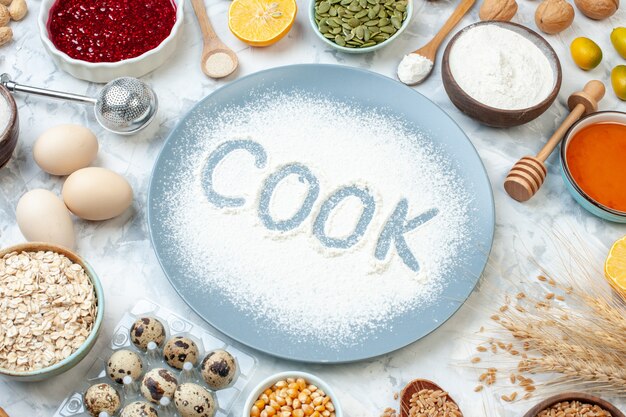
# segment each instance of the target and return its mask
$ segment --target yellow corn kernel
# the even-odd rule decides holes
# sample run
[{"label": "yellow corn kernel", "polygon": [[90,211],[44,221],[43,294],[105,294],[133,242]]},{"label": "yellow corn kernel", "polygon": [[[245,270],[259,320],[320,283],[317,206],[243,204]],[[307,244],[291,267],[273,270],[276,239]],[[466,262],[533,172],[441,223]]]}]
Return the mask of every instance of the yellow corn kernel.
[{"label": "yellow corn kernel", "polygon": [[329,417],[330,415],[330,411],[326,410],[325,410],[321,413],[323,417]]},{"label": "yellow corn kernel", "polygon": [[260,417],[268,417],[267,412],[264,410],[260,412]]},{"label": "yellow corn kernel", "polygon": [[307,386],[306,381],[302,378],[298,378],[296,381],[296,382],[298,385],[300,390],[302,390],[306,388]]},{"label": "yellow corn kernel", "polygon": [[288,385],[286,381],[282,380],[280,381],[278,381],[275,385],[276,388],[283,388],[287,386]]},{"label": "yellow corn kernel", "polygon": [[262,400],[258,400],[253,404],[260,410],[261,410],[265,407],[266,403]]},{"label": "yellow corn kernel", "polygon": [[276,414],[276,410],[272,407],[270,406],[266,406],[264,410],[266,413],[268,417],[272,417]]},{"label": "yellow corn kernel", "polygon": [[310,385],[307,387],[309,391],[314,392],[318,389],[318,387],[314,385]]},{"label": "yellow corn kernel", "polygon": [[295,382],[288,384],[288,388],[293,389],[299,390],[297,389],[299,389],[299,385]]},{"label": "yellow corn kernel", "polygon": [[308,404],[303,404],[302,407],[302,409],[304,413],[306,416],[310,416],[314,412],[314,408]]},{"label": "yellow corn kernel", "polygon": [[274,400],[275,400],[276,396],[276,393],[272,392],[272,393],[268,395],[268,396],[270,400],[270,402]]},{"label": "yellow corn kernel", "polygon": [[301,409],[295,409],[294,411],[293,409],[292,416],[295,417],[304,417],[305,415],[304,411]]},{"label": "yellow corn kernel", "polygon": [[286,405],[292,406],[293,400],[292,398],[287,396],[285,399]]},{"label": "yellow corn kernel", "polygon": [[304,388],[301,392],[307,395],[311,395],[312,392],[307,388],[305,390]]},{"label": "yellow corn kernel", "polygon": [[294,383],[295,381],[295,379],[293,378],[287,378],[286,381],[288,384]]},{"label": "yellow corn kernel", "polygon": [[308,395],[303,392],[301,392],[298,396],[298,401],[299,399],[300,403],[306,403],[306,399],[308,398]]},{"label": "yellow corn kernel", "polygon": [[321,413],[322,412],[326,410],[325,406],[320,404],[321,405],[319,405],[315,407],[315,411],[317,411]]},{"label": "yellow corn kernel", "polygon": [[324,397],[325,395],[326,397],[326,394],[322,389],[318,389],[317,391],[320,395]]},{"label": "yellow corn kernel", "polygon": [[314,397],[313,401],[313,405],[316,406],[322,405],[323,397],[319,396],[316,397]]},{"label": "yellow corn kernel", "polygon": [[321,417],[321,414],[317,411],[315,411],[312,415],[311,413],[311,417]]},{"label": "yellow corn kernel", "polygon": [[290,406],[282,406],[280,410],[282,412],[289,412],[293,411],[293,408]]},{"label": "yellow corn kernel", "polygon": [[314,392],[311,394],[311,398],[315,399],[316,398],[321,397],[321,394],[318,392]]},{"label": "yellow corn kernel", "polygon": [[269,388],[265,390],[264,393],[267,396],[271,395],[274,392]]},{"label": "yellow corn kernel", "polygon": [[250,415],[250,417],[260,417],[260,408],[255,405],[251,408]]},{"label": "yellow corn kernel", "polygon": [[259,399],[265,402],[266,404],[269,403],[269,399],[268,395],[264,393],[264,394],[261,395]]},{"label": "yellow corn kernel", "polygon": [[334,404],[331,402],[329,402],[325,404],[326,409],[330,411],[330,412],[334,412],[335,410]]},{"label": "yellow corn kernel", "polygon": [[286,404],[286,401],[284,397],[280,396],[276,396],[276,398],[275,399],[278,404],[282,406]]},{"label": "yellow corn kernel", "polygon": [[293,399],[298,397],[299,393],[298,390],[289,388],[287,391],[288,396]]},{"label": "yellow corn kernel", "polygon": [[294,399],[292,405],[293,409],[297,409],[300,408],[301,404],[301,402],[298,397],[298,399]]},{"label": "yellow corn kernel", "polygon": [[323,405],[324,403],[324,405],[330,401],[330,397],[329,396],[325,396],[322,402]]}]

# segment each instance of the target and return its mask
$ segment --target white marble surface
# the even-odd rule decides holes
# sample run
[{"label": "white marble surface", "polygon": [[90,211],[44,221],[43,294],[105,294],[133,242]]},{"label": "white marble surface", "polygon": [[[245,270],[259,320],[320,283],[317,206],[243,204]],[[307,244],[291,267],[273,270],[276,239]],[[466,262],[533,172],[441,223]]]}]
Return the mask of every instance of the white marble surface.
[{"label": "white marble surface", "polygon": [[[399,40],[375,54],[348,56],[326,48],[313,34],[309,25],[307,1],[299,0],[300,11],[295,25],[286,38],[270,48],[251,48],[236,40],[227,29],[226,14],[229,2],[209,0],[209,13],[219,35],[238,52],[241,68],[235,75],[223,81],[208,80],[201,72],[198,63],[201,49],[199,28],[189,6],[186,12],[182,45],[168,63],[144,79],[155,87],[161,103],[160,119],[145,132],[130,138],[119,137],[104,131],[97,125],[89,108],[24,96],[17,97],[21,122],[20,142],[13,159],[0,173],[0,247],[23,241],[14,219],[15,203],[26,190],[41,187],[59,192],[62,181],[44,174],[31,159],[32,143],[44,129],[59,123],[80,123],[90,126],[99,137],[101,148],[96,165],[107,167],[126,175],[137,194],[133,208],[119,218],[99,223],[76,221],[78,251],[89,260],[98,272],[105,287],[107,310],[102,334],[95,349],[83,363],[65,375],[43,383],[0,383],[0,404],[14,417],[50,416],[78,378],[83,376],[98,351],[106,344],[117,321],[134,304],[137,294],[156,300],[175,310],[186,312],[188,308],[173,291],[157,263],[148,238],[145,213],[146,194],[151,167],[165,138],[178,119],[199,99],[236,78],[263,69],[296,63],[336,63],[369,69],[392,77],[401,56],[427,42],[451,11],[456,1],[445,0],[433,1],[417,0],[412,23]],[[460,124],[479,151],[491,179],[497,210],[497,228],[492,257],[494,267],[485,272],[484,281],[500,283],[501,274],[529,264],[522,250],[528,251],[548,268],[557,267],[557,262],[546,248],[551,229],[558,226],[568,234],[576,234],[601,254],[612,241],[626,233],[626,227],[601,221],[582,210],[566,192],[558,172],[558,155],[550,157],[548,181],[535,198],[527,204],[518,204],[505,196],[501,183],[508,170],[521,155],[535,153],[566,113],[565,100],[592,77],[609,82],[610,68],[623,62],[610,46],[609,36],[611,27],[626,23],[626,5],[618,14],[604,22],[591,21],[578,13],[573,27],[559,35],[548,38],[561,57],[564,71],[561,94],[550,110],[537,120],[521,127],[505,130],[486,128],[469,119],[454,108],[442,88],[439,64],[430,79],[416,89],[438,104]],[[261,365],[257,378],[282,370],[302,368],[314,371],[335,386],[347,416],[377,416],[385,406],[395,406],[392,395],[413,377],[429,378],[439,382],[457,398],[466,416],[502,415],[519,416],[530,404],[520,404],[504,409],[492,393],[473,394],[476,375],[460,369],[453,362],[468,355],[467,337],[487,320],[487,311],[476,307],[492,304],[489,290],[475,292],[469,304],[432,335],[398,352],[360,363],[338,366],[303,366],[259,355]],[[36,17],[40,2],[29,0],[30,12],[24,21],[14,24],[15,41],[0,49],[0,72],[10,72],[18,82],[93,95],[99,87],[73,78],[57,69],[42,47],[36,27]],[[588,73],[578,70],[570,60],[567,46],[575,36],[590,36],[602,46],[606,57],[598,68]],[[535,28],[533,16],[537,1],[520,0],[520,10],[515,21]],[[626,110],[626,104],[617,100],[610,89],[600,108]],[[458,27],[477,21],[478,10],[476,6]]]}]

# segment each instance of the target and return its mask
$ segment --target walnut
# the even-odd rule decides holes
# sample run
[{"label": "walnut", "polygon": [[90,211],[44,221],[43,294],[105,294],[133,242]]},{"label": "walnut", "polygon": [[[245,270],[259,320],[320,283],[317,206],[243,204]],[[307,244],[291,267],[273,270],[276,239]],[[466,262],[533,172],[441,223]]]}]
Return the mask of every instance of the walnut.
[{"label": "walnut", "polygon": [[515,0],[484,0],[479,12],[479,16],[481,20],[487,20],[510,21],[516,13],[518,9],[518,6]]},{"label": "walnut", "polygon": [[548,34],[555,34],[561,32],[571,26],[574,19],[575,13],[573,6],[564,0],[544,0],[538,7],[535,14],[535,21],[540,30]]},{"label": "walnut", "polygon": [[584,15],[592,19],[601,20],[611,16],[619,9],[619,0],[574,0],[577,7]]}]

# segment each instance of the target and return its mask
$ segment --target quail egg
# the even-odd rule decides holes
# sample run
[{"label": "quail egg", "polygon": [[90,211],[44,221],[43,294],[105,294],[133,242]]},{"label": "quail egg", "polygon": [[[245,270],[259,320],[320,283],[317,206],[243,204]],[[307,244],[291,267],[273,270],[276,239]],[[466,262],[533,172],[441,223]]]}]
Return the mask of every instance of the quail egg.
[{"label": "quail egg", "polygon": [[106,383],[101,383],[90,386],[84,394],[84,403],[87,410],[92,416],[97,417],[103,412],[106,412],[108,415],[113,416],[119,408],[121,403],[119,394],[112,386]]},{"label": "quail egg", "polygon": [[136,401],[129,404],[123,408],[121,412],[120,417],[158,417],[157,411],[151,404],[141,401]]},{"label": "quail egg", "polygon": [[182,369],[185,362],[191,362],[194,366],[197,364],[199,352],[197,346],[194,341],[187,337],[177,336],[168,340],[164,347],[163,352],[165,361],[171,366],[177,369]]},{"label": "quail egg", "polygon": [[134,322],[130,330],[131,342],[140,349],[146,350],[149,343],[153,342],[160,347],[165,337],[165,329],[162,323],[158,319],[149,317],[143,317]]},{"label": "quail egg", "polygon": [[217,405],[215,400],[211,393],[204,388],[194,383],[184,383],[177,388],[174,397],[174,402],[177,409],[182,417],[213,417],[217,409]]},{"label": "quail egg", "polygon": [[107,363],[107,373],[109,377],[119,384],[122,384],[125,376],[131,376],[132,380],[136,380],[141,376],[143,368],[142,362],[139,355],[129,350],[122,349],[117,351],[112,354]]},{"label": "quail egg", "polygon": [[140,389],[143,396],[148,400],[154,403],[158,403],[164,397],[172,399],[178,384],[176,377],[168,370],[161,368],[155,368],[146,373],[142,381]]},{"label": "quail egg", "polygon": [[229,386],[237,375],[237,364],[235,359],[229,352],[222,350],[215,350],[210,352],[209,352],[202,362],[201,371],[203,378],[209,387],[214,390],[217,390],[225,388]]}]

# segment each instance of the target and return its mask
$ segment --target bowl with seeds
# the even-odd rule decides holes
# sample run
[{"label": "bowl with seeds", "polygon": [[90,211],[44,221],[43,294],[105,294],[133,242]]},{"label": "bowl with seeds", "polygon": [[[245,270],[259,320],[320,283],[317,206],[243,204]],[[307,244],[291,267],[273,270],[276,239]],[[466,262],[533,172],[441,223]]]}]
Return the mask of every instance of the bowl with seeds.
[{"label": "bowl with seeds", "polygon": [[310,21],[316,35],[324,42],[334,48],[347,53],[363,53],[375,51],[390,43],[399,36],[407,27],[411,19],[413,11],[412,0],[311,0],[310,13]]},{"label": "bowl with seeds", "polygon": [[523,417],[567,417],[571,416],[580,417],[626,417],[618,408],[607,401],[595,396],[585,393],[571,392],[567,392],[552,396],[537,404],[526,413]]},{"label": "bowl with seeds", "polygon": [[76,254],[63,247],[45,243],[30,242],[0,250],[0,376],[21,381],[40,381],[65,372],[80,362],[95,344],[104,315],[104,302],[102,286],[97,276],[89,264]]}]

